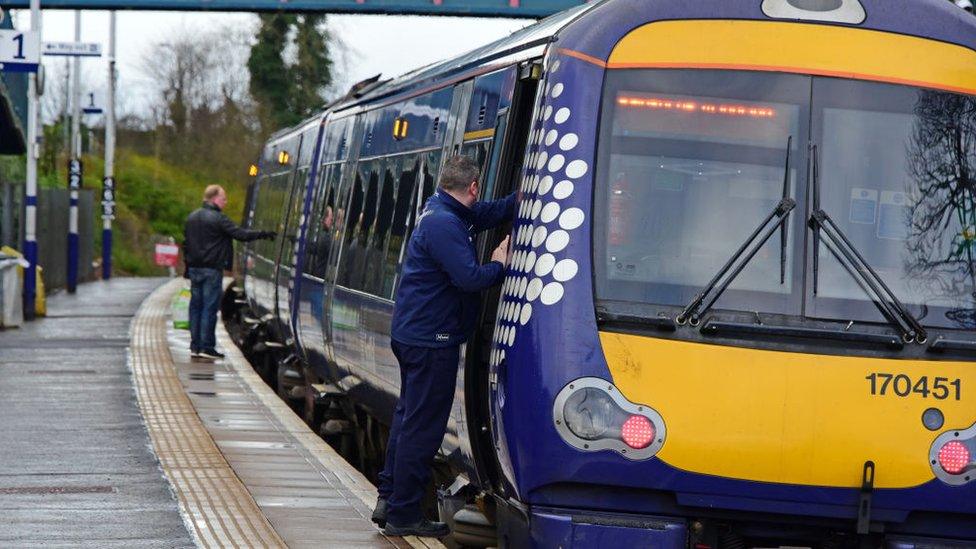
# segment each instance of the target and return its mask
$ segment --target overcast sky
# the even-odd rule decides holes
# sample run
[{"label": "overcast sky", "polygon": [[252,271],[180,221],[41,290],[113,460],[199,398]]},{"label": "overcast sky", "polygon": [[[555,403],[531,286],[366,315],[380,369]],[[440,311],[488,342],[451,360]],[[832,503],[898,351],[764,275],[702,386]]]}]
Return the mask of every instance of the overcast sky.
[{"label": "overcast sky", "polygon": [[[529,24],[532,20],[404,16],[360,15],[333,15],[328,18],[330,29],[347,48],[342,75],[343,89],[350,84],[378,73],[388,76],[396,76],[416,67],[466,51],[506,35]],[[152,45],[165,39],[169,33],[183,29],[191,30],[238,25],[244,29],[256,29],[257,15],[240,13],[119,11],[117,17],[117,65],[120,76],[120,111],[134,113],[145,110],[150,84],[139,69],[142,58],[151,54]],[[44,41],[74,41],[74,11],[44,10],[42,27]],[[103,51],[107,51],[109,12],[101,11],[82,12],[82,41],[103,43]],[[82,73],[95,84],[102,86],[107,75],[106,60],[102,59],[82,59]],[[15,13],[15,25],[19,28],[30,28],[29,11],[23,10]],[[65,61],[59,57],[58,65],[50,74],[55,74]]]}]

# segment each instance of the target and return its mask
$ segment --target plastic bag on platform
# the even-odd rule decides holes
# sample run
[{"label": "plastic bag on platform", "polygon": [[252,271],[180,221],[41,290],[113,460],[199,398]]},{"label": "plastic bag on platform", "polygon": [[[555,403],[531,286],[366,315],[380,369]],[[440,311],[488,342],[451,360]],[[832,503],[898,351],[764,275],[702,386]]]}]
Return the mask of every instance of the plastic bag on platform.
[{"label": "plastic bag on platform", "polygon": [[189,330],[189,315],[188,311],[191,297],[191,290],[188,288],[182,288],[174,297],[171,304],[173,325],[174,329],[180,329]]}]

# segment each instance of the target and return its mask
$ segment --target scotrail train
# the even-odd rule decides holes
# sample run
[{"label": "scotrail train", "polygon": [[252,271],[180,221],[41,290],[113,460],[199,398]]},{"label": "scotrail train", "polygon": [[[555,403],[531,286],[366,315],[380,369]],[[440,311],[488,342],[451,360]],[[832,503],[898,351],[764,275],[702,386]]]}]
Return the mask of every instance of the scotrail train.
[{"label": "scotrail train", "polygon": [[389,346],[390,317],[405,242],[447,156],[467,153],[482,163],[484,199],[522,190],[514,225],[480,236],[483,258],[508,233],[515,252],[503,286],[484,294],[481,325],[464,349],[454,411],[441,454],[439,508],[462,543],[525,547],[976,547],[976,20],[945,0],[605,0],[564,12],[472,52],[387,81],[364,82],[321,115],[271,138],[256,168],[244,221],[252,228],[278,231],[278,241],[245,246],[237,285],[245,345],[267,376],[323,434],[335,437],[365,468],[377,468],[398,389],[397,365]]}]

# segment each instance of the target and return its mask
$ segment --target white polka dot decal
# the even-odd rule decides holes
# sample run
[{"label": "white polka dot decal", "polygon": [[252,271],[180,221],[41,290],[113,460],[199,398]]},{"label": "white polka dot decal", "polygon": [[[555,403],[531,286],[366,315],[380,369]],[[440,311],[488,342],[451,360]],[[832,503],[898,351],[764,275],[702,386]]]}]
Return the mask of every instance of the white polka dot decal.
[{"label": "white polka dot decal", "polygon": [[539,90],[536,98],[520,187],[521,195],[512,240],[513,249],[497,312],[493,348],[490,357],[493,367],[504,361],[508,350],[512,349],[521,330],[529,325],[547,307],[559,304],[580,272],[579,259],[573,256],[583,252],[577,249],[584,236],[577,231],[587,222],[585,212],[573,199],[576,190],[589,189],[589,181],[583,179],[589,172],[586,143],[582,143],[579,131],[579,112],[590,112],[591,108],[579,103],[570,86],[574,74],[559,73],[560,61],[551,57],[546,64],[545,83]]},{"label": "white polka dot decal", "polygon": [[545,242],[548,235],[548,232],[545,226],[540,226],[535,229],[532,238],[531,243],[534,248],[538,248]]},{"label": "white polka dot decal", "polygon": [[553,191],[553,198],[558,200],[562,200],[570,196],[574,190],[574,186],[572,182],[568,180],[565,180],[558,183]]},{"label": "white polka dot decal", "polygon": [[543,223],[550,223],[559,216],[560,208],[559,204],[556,202],[550,202],[543,207],[540,218]]},{"label": "white polka dot decal", "polygon": [[581,177],[586,174],[588,167],[585,161],[581,160],[574,160],[567,165],[566,170],[566,175],[571,178],[576,179]]},{"label": "white polka dot decal", "polygon": [[549,172],[558,172],[564,166],[565,162],[565,157],[560,154],[556,154],[549,160],[548,167]]},{"label": "white polka dot decal", "polygon": [[555,258],[552,254],[547,253],[540,256],[535,264],[535,274],[540,277],[548,275],[553,269],[556,263]]},{"label": "white polka dot decal", "polygon": [[535,278],[530,282],[529,282],[526,289],[525,296],[526,300],[530,302],[534,301],[538,297],[541,292],[543,288],[543,281],[539,278]]},{"label": "white polka dot decal", "polygon": [[545,140],[545,146],[549,146],[553,145],[558,137],[558,133],[554,128],[547,133]]},{"label": "white polka dot decal", "polygon": [[531,216],[533,220],[537,218],[542,208],[542,202],[539,200],[535,200],[532,207]]},{"label": "white polka dot decal", "polygon": [[556,304],[563,296],[564,290],[562,284],[557,282],[553,282],[546,285],[542,290],[540,299],[543,304],[548,305]]},{"label": "white polka dot decal", "polygon": [[565,282],[574,278],[578,271],[578,265],[573,259],[564,259],[555,264],[553,271],[553,277],[560,282]]},{"label": "white polka dot decal", "polygon": [[553,185],[553,180],[552,176],[548,175],[543,177],[539,184],[538,189],[538,195],[543,196],[549,192]]},{"label": "white polka dot decal", "polygon": [[584,214],[582,210],[578,208],[570,208],[563,212],[559,217],[559,224],[562,229],[569,230],[575,229],[582,225],[584,218]]},{"label": "white polka dot decal", "polygon": [[571,112],[569,108],[564,107],[557,110],[555,114],[554,121],[558,124],[562,124],[566,122],[570,117]]},{"label": "white polka dot decal", "polygon": [[569,234],[563,230],[557,230],[550,234],[546,241],[546,248],[549,252],[554,253],[562,251],[569,243]]},{"label": "white polka dot decal", "polygon": [[573,149],[577,145],[579,140],[577,134],[570,133],[563,136],[563,137],[559,142],[559,148],[563,151],[569,151]]}]

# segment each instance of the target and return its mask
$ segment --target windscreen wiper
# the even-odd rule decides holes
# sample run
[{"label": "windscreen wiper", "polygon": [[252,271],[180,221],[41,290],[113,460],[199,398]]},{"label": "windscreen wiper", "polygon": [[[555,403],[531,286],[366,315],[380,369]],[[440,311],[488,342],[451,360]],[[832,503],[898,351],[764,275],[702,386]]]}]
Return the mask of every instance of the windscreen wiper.
[{"label": "windscreen wiper", "polygon": [[819,273],[819,249],[821,241],[837,260],[865,292],[886,319],[898,330],[906,343],[917,342],[921,344],[927,342],[927,333],[918,320],[906,308],[829,215],[822,208],[820,202],[820,187],[817,145],[812,145],[812,212],[808,223],[813,232],[813,259],[814,295],[818,293]]},{"label": "windscreen wiper", "polygon": [[783,228],[781,240],[781,281],[785,281],[785,247],[786,241],[785,224],[789,214],[796,206],[795,200],[789,197],[790,156],[792,140],[790,135],[787,144],[783,196],[777,205],[701,291],[695,297],[675,318],[675,322],[680,325],[689,324],[694,327],[700,325],[702,316],[710,309],[769,239],[778,228]]}]

